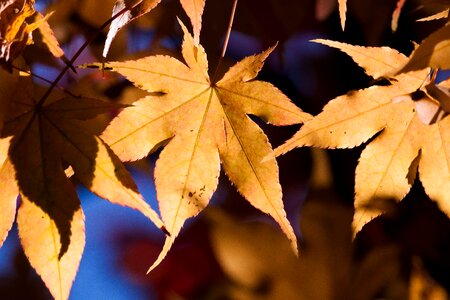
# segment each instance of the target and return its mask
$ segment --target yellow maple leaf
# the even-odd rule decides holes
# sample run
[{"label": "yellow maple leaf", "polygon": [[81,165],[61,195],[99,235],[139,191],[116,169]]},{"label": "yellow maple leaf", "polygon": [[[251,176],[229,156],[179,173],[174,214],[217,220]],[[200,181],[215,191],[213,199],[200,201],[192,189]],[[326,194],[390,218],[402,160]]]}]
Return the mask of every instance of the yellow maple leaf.
[{"label": "yellow maple leaf", "polygon": [[[399,201],[406,195],[415,177],[418,162],[419,176],[428,195],[438,202],[440,208],[450,216],[450,196],[446,192],[450,187],[450,137],[449,133],[450,119],[439,114],[446,104],[439,105],[439,99],[426,95],[440,88],[432,83],[424,85],[428,78],[428,69],[397,75],[390,79],[390,86],[373,86],[335,98],[326,105],[321,113],[305,124],[291,139],[274,151],[279,155],[299,146],[311,146],[327,148],[347,148],[357,146],[379,133],[363,150],[356,170],[355,185],[355,209],[354,225],[356,232],[368,221],[381,213],[379,209],[371,210],[367,208],[371,200],[378,198],[394,198]],[[385,47],[361,47],[325,40],[316,40],[320,43],[337,48],[346,53],[365,70],[368,75],[378,77],[383,74],[391,74],[406,62],[407,58],[395,50]]]},{"label": "yellow maple leaf", "polygon": [[163,225],[158,216],[143,199],[129,174],[121,162],[101,139],[90,131],[90,119],[117,106],[103,101],[85,98],[74,98],[56,91],[50,92],[34,84],[29,76],[20,76],[16,85],[11,87],[9,110],[6,116],[0,143],[0,181],[2,185],[0,219],[0,241],[4,240],[14,218],[16,197],[19,189],[21,198],[21,203],[17,215],[18,231],[24,251],[33,267],[42,278],[55,299],[68,299],[71,286],[77,271],[85,243],[84,218],[80,203],[74,187],[66,175],[64,169],[67,165],[72,167],[78,180],[94,193],[114,203],[137,209],[162,229]]},{"label": "yellow maple leaf", "polygon": [[15,180],[15,176],[14,169],[8,157],[7,153],[9,145],[10,138],[6,138],[4,139],[0,139],[0,181],[2,185],[1,191],[2,195],[0,201],[0,209],[1,213],[0,224],[0,247],[1,247],[6,238],[8,233],[11,228],[15,218],[16,206],[16,201],[19,191]]},{"label": "yellow maple leaf", "polygon": [[152,56],[133,61],[106,63],[105,67],[123,75],[136,85],[149,92],[161,92],[163,96],[149,96],[135,102],[133,107],[125,108],[103,133],[102,137],[122,160],[127,161],[143,158],[169,140],[156,163],[155,174],[157,195],[163,220],[172,236],[167,238],[163,251],[154,266],[158,264],[170,248],[186,219],[195,216],[206,207],[217,186],[221,162],[229,178],[244,197],[257,208],[270,215],[277,221],[296,249],[296,238],[283,207],[281,189],[278,178],[278,167],[274,158],[262,163],[263,158],[273,152],[265,134],[247,115],[251,114],[275,125],[288,125],[302,122],[309,118],[309,114],[302,112],[289,99],[270,83],[254,80],[273,47],[258,55],[247,57],[229,69],[220,82],[211,81],[208,74],[208,64],[206,54],[202,46],[196,46],[192,37],[182,24],[184,35],[182,53],[185,63],[168,56]]},{"label": "yellow maple leaf", "polygon": [[[162,0],[117,0],[113,8],[112,15],[113,16],[125,10],[123,14],[112,21],[110,28],[107,35],[103,52],[103,56],[106,57],[112,42],[118,31],[127,24],[137,18],[149,12],[157,6]],[[205,0],[179,0],[184,10],[190,19],[194,33],[194,40],[195,46],[199,44],[200,35],[202,20],[202,16],[205,5]]]}]

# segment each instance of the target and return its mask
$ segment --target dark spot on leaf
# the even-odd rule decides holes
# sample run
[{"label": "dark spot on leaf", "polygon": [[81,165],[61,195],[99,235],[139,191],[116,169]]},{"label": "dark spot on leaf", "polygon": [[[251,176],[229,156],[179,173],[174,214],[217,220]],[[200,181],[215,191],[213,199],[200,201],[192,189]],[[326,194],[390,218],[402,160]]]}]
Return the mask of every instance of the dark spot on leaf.
[{"label": "dark spot on leaf", "polygon": [[414,91],[416,92],[411,93],[411,98],[414,102],[415,101],[419,100],[425,97],[426,95],[423,91],[419,90]]}]

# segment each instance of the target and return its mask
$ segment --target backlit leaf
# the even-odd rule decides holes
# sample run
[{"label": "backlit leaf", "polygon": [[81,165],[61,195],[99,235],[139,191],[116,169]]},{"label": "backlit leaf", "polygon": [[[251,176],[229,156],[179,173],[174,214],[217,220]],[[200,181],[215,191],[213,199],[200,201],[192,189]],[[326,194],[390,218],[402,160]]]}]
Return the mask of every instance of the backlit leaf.
[{"label": "backlit leaf", "polygon": [[347,0],[338,0],[339,10],[340,19],[342,31],[343,30],[345,29],[346,18],[347,8]]},{"label": "backlit leaf", "polygon": [[[295,147],[302,146],[312,146],[328,148],[344,148],[357,146],[379,133],[363,150],[356,170],[355,185],[355,209],[354,226],[356,231],[373,218],[382,212],[368,209],[372,199],[391,198],[401,200],[408,192],[415,176],[418,163],[419,176],[428,195],[435,200],[444,212],[450,215],[450,196],[445,192],[450,186],[450,162],[448,150],[450,141],[449,128],[450,118],[438,112],[445,111],[448,99],[445,93],[447,85],[445,81],[436,87],[434,81],[427,84],[428,70],[418,71],[397,75],[390,79],[391,84],[387,86],[373,86],[366,89],[351,92],[330,101],[319,115],[310,120],[287,142],[275,150],[275,154],[282,154]],[[396,51],[388,48],[366,48],[328,41],[319,41],[348,53],[369,75],[376,76],[390,73],[397,68],[405,64],[408,59]],[[387,58],[382,60],[380,52]]]},{"label": "backlit leaf", "polygon": [[257,208],[270,215],[277,221],[296,250],[296,238],[284,212],[280,185],[278,181],[278,167],[274,158],[261,162],[264,157],[272,153],[272,149],[263,131],[247,115],[255,115],[272,124],[285,125],[303,122],[310,116],[297,108],[290,100],[271,84],[254,79],[273,47],[258,55],[247,57],[232,67],[219,82],[213,82],[209,79],[206,55],[202,46],[196,46],[192,37],[182,25],[185,34],[182,50],[185,63],[168,56],[152,56],[133,61],[106,63],[106,67],[125,76],[136,85],[150,92],[162,92],[163,96],[148,96],[135,102],[135,106],[124,109],[105,131],[102,137],[122,160],[128,161],[143,158],[163,144],[168,142],[156,163],[155,173],[156,189],[162,217],[167,229],[171,233],[157,262],[161,261],[186,220],[196,215],[206,207],[217,186],[221,162],[225,172],[242,195]]},{"label": "backlit leaf", "polygon": [[73,168],[75,175],[88,189],[109,201],[139,210],[159,227],[164,228],[158,216],[142,198],[129,174],[116,156],[92,131],[89,122],[95,116],[123,106],[116,105],[95,99],[83,98],[74,98],[54,90],[50,93],[45,89],[33,84],[29,76],[19,77],[18,88],[12,85],[13,93],[2,134],[5,138],[0,141],[12,140],[0,152],[1,157],[5,161],[0,174],[1,182],[10,186],[8,199],[9,203],[1,203],[5,208],[5,222],[2,226],[2,232],[8,229],[7,221],[14,217],[14,213],[9,213],[17,195],[16,180],[22,199],[17,218],[19,233],[24,250],[32,266],[42,278],[55,299],[68,299],[71,286],[76,274],[85,243],[83,214],[75,188],[66,175],[67,164]]},{"label": "backlit leaf", "polygon": [[11,228],[15,218],[16,208],[16,202],[17,196],[19,192],[15,178],[14,169],[7,155],[7,151],[10,143],[10,138],[6,138],[4,139],[0,139],[0,181],[2,184],[0,192],[0,248],[7,237],[9,231]]},{"label": "backlit leaf", "polygon": [[409,59],[400,69],[397,73],[405,73],[410,71],[423,69],[429,67],[443,69],[450,69],[450,23],[425,38],[411,55]]},{"label": "backlit leaf", "polygon": [[436,20],[448,18],[449,14],[449,10],[448,8],[442,11],[427,17],[422,18],[417,20],[417,22],[433,21]]},{"label": "backlit leaf", "polygon": [[193,27],[194,44],[197,45],[199,44],[199,40],[202,21],[202,16],[205,4],[205,0],[180,0],[180,2],[184,10],[190,19]]},{"label": "backlit leaf", "polygon": [[27,23],[26,19],[30,17],[35,13],[34,6],[34,0],[10,0],[4,1],[0,4],[0,64],[4,67],[10,69],[10,65],[15,58],[18,57],[25,47],[32,42],[31,32],[38,28],[40,24],[39,22],[33,23]]},{"label": "backlit leaf", "polygon": [[[124,10],[126,11],[112,22],[108,33],[103,52],[103,56],[106,57],[112,42],[118,31],[131,21],[149,12],[157,6],[162,0],[117,0],[113,8],[112,17]],[[195,45],[199,44],[200,35],[202,20],[202,16],[205,4],[205,0],[180,0],[181,5],[190,19],[194,32],[194,41]]]}]

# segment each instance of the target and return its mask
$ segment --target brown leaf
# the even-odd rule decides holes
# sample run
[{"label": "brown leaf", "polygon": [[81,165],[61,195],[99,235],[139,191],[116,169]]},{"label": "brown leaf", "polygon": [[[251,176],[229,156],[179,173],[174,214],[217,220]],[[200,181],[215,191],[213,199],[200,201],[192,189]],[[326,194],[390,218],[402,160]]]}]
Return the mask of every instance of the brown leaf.
[{"label": "brown leaf", "polygon": [[35,13],[34,6],[34,0],[9,0],[1,2],[0,9],[0,65],[9,69],[11,68],[11,64],[15,58],[19,56],[25,47],[32,42],[31,36],[31,32],[38,28],[41,22],[33,23],[27,23],[26,19],[30,17]]},{"label": "brown leaf", "polygon": [[19,81],[19,72],[15,70],[11,73],[4,70],[0,68],[0,78],[1,76],[0,85],[0,95],[2,96],[0,99],[0,133],[3,128],[3,125],[8,108],[10,102],[16,92],[17,87],[19,87],[18,83]]},{"label": "brown leaf", "polygon": [[[125,168],[109,148],[96,136],[90,133],[90,128],[85,128],[82,124],[97,115],[124,106],[119,106],[94,99],[81,98],[77,99],[54,90],[49,95],[47,90],[33,84],[30,77],[21,77],[13,93],[2,136],[12,136],[10,146],[0,150],[2,157],[8,157],[11,162],[12,170],[5,174],[15,174],[22,201],[18,216],[19,232],[24,250],[32,265],[48,287],[55,299],[67,299],[80,261],[85,242],[83,213],[74,186],[67,177],[64,170],[69,164],[74,170],[75,176],[93,192],[113,202],[139,210],[162,229],[163,225],[158,216],[143,199]],[[11,183],[11,190],[14,186],[15,179],[1,175],[2,184]]]}]

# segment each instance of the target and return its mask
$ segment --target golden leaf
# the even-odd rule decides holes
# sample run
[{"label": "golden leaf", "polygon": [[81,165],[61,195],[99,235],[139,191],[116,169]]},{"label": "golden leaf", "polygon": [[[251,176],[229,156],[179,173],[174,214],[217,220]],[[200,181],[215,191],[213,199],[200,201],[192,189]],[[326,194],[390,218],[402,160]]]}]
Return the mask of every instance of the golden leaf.
[{"label": "golden leaf", "polygon": [[10,141],[10,137],[5,139],[0,139],[0,181],[2,184],[0,196],[0,247],[1,247],[7,236],[9,231],[11,228],[15,218],[16,206],[16,201],[18,193],[19,193],[15,177],[14,169],[7,155],[7,151]]},{"label": "golden leaf", "polygon": [[[372,211],[367,208],[371,200],[379,198],[393,198],[400,201],[409,190],[416,174],[413,163],[418,159],[419,176],[428,195],[437,202],[444,212],[450,215],[450,196],[444,192],[450,187],[450,155],[449,149],[450,137],[448,133],[450,119],[439,111],[445,111],[448,96],[444,93],[439,93],[439,99],[427,96],[428,91],[435,93],[444,87],[431,87],[434,83],[426,84],[428,69],[393,76],[389,86],[373,86],[366,89],[351,92],[332,100],[326,105],[321,113],[308,122],[289,140],[283,145],[276,149],[275,153],[279,155],[299,146],[313,146],[327,148],[345,148],[357,146],[379,133],[377,137],[366,146],[360,157],[355,179],[355,210],[354,225],[356,232],[372,218],[380,214],[380,211]],[[408,59],[394,50],[387,48],[365,48],[329,41],[319,41],[348,53],[369,75],[376,77],[383,73],[388,74],[405,63]],[[381,59],[380,52],[387,58]],[[439,85],[446,86],[446,81]]]},{"label": "golden leaf", "polygon": [[289,99],[270,83],[254,80],[273,47],[258,55],[247,57],[232,67],[219,82],[211,82],[208,75],[207,57],[202,46],[196,46],[192,37],[183,25],[184,37],[182,52],[186,64],[169,56],[152,56],[133,61],[106,63],[106,67],[125,76],[136,85],[150,92],[161,92],[163,96],[148,96],[135,102],[135,106],[124,109],[105,131],[102,137],[123,161],[136,160],[144,157],[168,141],[156,163],[155,173],[156,187],[162,217],[171,236],[167,240],[158,262],[164,257],[174,239],[178,234],[185,220],[196,215],[206,207],[217,186],[221,162],[227,175],[242,195],[257,208],[270,215],[277,221],[296,250],[296,238],[283,208],[281,189],[278,179],[278,167],[274,158],[262,163],[263,158],[273,152],[265,134],[247,115],[251,114],[275,125],[285,125],[303,122],[310,117],[291,103]]},{"label": "golden leaf", "polygon": [[201,29],[202,21],[202,16],[205,5],[205,0],[180,0],[180,2],[184,10],[190,19],[193,28],[194,44],[197,45],[199,44],[200,33]]}]

